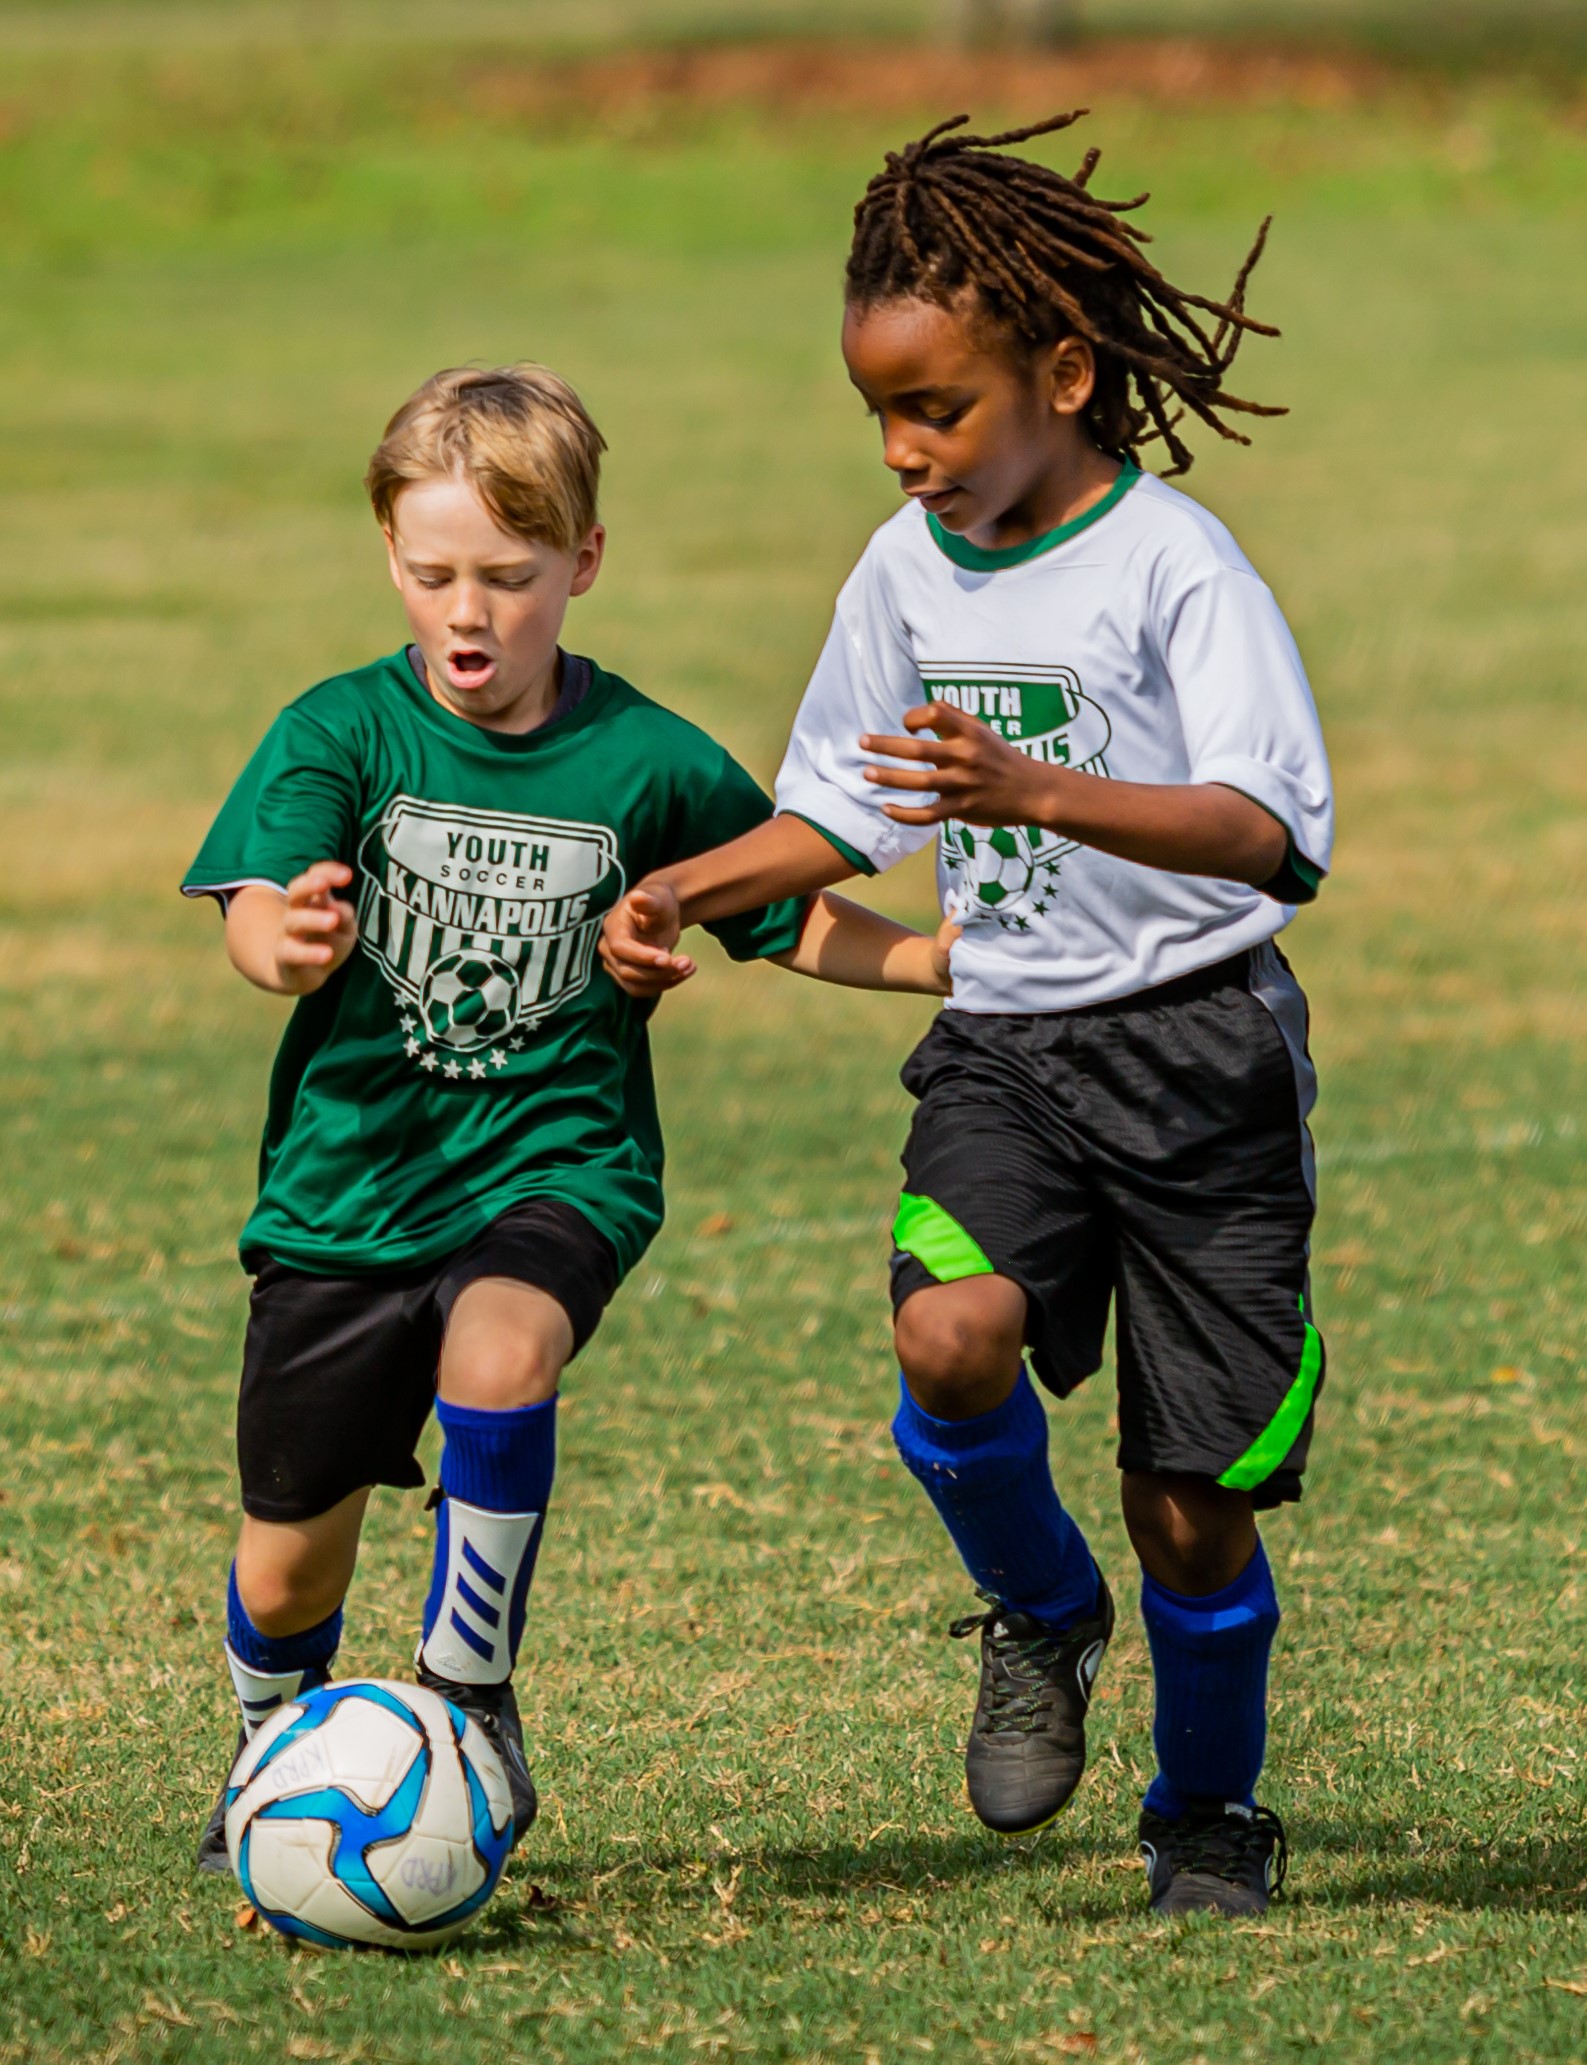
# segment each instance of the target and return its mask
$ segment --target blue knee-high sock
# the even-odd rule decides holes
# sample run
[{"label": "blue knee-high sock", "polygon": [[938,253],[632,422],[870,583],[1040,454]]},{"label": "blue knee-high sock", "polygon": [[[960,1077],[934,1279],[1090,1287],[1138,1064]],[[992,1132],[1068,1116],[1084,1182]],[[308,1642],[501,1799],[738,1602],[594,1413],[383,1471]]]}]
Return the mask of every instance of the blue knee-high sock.
[{"label": "blue knee-high sock", "polygon": [[1098,1572],[1082,1532],[1058,1500],[1049,1469],[1047,1416],[1023,1369],[1009,1398],[994,1411],[962,1421],[942,1421],[922,1411],[904,1384],[892,1431],[902,1460],[928,1494],[977,1586],[1002,1604],[1061,1629],[1092,1612],[1098,1596]]},{"label": "blue knee-high sock", "polygon": [[340,1607],[314,1627],[285,1636],[271,1637],[257,1629],[248,1615],[239,1591],[234,1562],[228,1578],[226,1655],[245,1730],[249,1737],[275,1708],[326,1682],[340,1642],[344,1617]]},{"label": "blue knee-high sock", "polygon": [[534,1406],[493,1411],[438,1401],[437,1416],[445,1437],[432,1583],[426,1605],[419,1661],[433,1673],[459,1683],[499,1684],[510,1676],[523,1630],[528,1593],[554,1476],[556,1398]]},{"label": "blue knee-high sock", "polygon": [[1146,1808],[1171,1820],[1181,1819],[1194,1799],[1252,1806],[1265,1752],[1267,1667],[1280,1610],[1269,1565],[1261,1541],[1242,1575],[1220,1591],[1195,1598],[1174,1594],[1143,1573],[1142,1610],[1152,1656],[1156,1694],[1154,1737],[1159,1767],[1145,1798]]}]

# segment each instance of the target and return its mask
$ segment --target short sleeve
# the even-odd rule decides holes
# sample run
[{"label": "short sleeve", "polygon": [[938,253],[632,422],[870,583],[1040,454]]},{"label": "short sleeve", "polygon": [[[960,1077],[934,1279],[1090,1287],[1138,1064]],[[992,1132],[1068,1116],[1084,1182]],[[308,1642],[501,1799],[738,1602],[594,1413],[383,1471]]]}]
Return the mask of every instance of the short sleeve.
[{"label": "short sleeve", "polygon": [[360,781],[351,746],[297,705],[282,712],[236,781],[182,883],[184,895],[215,895],[224,904],[242,886],[263,885],[282,889],[315,860],[340,859],[354,864]]},{"label": "short sleeve", "polygon": [[1331,864],[1333,836],[1331,777],[1318,715],[1296,643],[1271,592],[1254,573],[1222,564],[1190,581],[1174,602],[1163,643],[1165,661],[1181,719],[1193,781],[1224,785],[1245,794],[1276,818],[1289,835],[1285,865],[1264,891],[1287,904],[1310,902]]},{"label": "short sleeve", "polygon": [[[690,787],[690,794],[671,859],[686,859],[733,840],[772,818],[772,802],[748,773],[722,749],[714,748],[714,761]],[[708,922],[704,928],[719,940],[734,961],[746,961],[791,952],[798,945],[806,910],[805,898],[792,898]]]},{"label": "short sleeve", "polygon": [[777,811],[800,818],[825,835],[850,863],[871,874],[890,867],[935,839],[938,827],[900,824],[882,813],[889,793],[863,779],[868,761],[858,744],[862,733],[902,734],[904,715],[925,701],[922,680],[886,596],[872,545],[842,590],[831,630],[800,705],[776,786]]}]

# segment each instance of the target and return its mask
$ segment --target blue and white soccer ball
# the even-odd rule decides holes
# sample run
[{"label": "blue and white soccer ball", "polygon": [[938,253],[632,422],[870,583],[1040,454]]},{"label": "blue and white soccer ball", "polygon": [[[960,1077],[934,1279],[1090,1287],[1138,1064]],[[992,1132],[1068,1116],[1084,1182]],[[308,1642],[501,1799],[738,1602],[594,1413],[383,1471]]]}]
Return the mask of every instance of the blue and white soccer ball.
[{"label": "blue and white soccer ball", "polygon": [[414,1685],[371,1679],[328,1684],[284,1705],[256,1732],[237,1762],[228,1789],[225,1839],[237,1878],[256,1911],[278,1931],[323,1945],[425,1950],[450,1940],[483,1907],[497,1884],[511,1847],[513,1815],[508,1781],[500,1759],[476,1721],[434,1692]]}]

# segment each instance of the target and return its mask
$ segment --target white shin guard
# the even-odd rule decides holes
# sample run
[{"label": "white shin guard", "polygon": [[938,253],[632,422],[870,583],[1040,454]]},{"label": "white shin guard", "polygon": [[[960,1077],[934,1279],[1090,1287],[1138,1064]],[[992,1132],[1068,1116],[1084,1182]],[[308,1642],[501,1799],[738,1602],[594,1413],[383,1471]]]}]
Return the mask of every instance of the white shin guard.
[{"label": "white shin guard", "polygon": [[449,1497],[444,1502],[447,1559],[444,1589],[432,1628],[420,1646],[419,1661],[428,1671],[460,1683],[491,1685],[506,1681],[513,1666],[510,1620],[520,1575],[541,1517],[540,1513],[498,1513]]},{"label": "white shin guard", "polygon": [[317,1684],[325,1677],[323,1669],[298,1669],[283,1673],[262,1673],[244,1664],[227,1642],[225,1654],[241,1713],[245,1732],[249,1739],[274,1710],[298,1696],[307,1677]]}]

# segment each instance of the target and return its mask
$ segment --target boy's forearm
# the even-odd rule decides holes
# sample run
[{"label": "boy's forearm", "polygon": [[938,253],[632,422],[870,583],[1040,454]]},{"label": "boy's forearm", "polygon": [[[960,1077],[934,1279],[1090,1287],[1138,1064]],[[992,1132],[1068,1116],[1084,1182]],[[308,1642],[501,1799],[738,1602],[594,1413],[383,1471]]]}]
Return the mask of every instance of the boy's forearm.
[{"label": "boy's forearm", "polygon": [[686,927],[723,918],[792,896],[807,895],[853,876],[857,871],[818,831],[795,816],[776,816],[738,838],[701,855],[660,868],[645,878],[645,885],[669,888],[679,901],[681,924]]},{"label": "boy's forearm", "polygon": [[236,892],[229,900],[225,918],[225,943],[233,967],[253,985],[274,994],[288,994],[276,956],[285,901],[279,890],[251,885]]},{"label": "boy's forearm", "polygon": [[[979,719],[935,701],[906,714],[907,736],[863,734],[860,748],[881,761],[866,768],[866,780],[889,794],[883,812],[898,823],[923,825],[958,819],[972,825],[1035,825],[1137,864],[1171,872],[1242,881],[1260,889],[1278,874],[1288,856],[1289,832],[1267,809],[1236,789],[1216,783],[1147,784],[1123,782],[1037,761],[1003,740]],[[931,793],[929,802],[904,801],[909,793]]]},{"label": "boy's forearm", "polygon": [[859,904],[824,892],[813,897],[798,946],[792,952],[774,957],[780,965],[813,978],[847,987],[946,996],[949,986],[933,957],[933,940]]},{"label": "boy's forearm", "polygon": [[1286,857],[1289,836],[1271,813],[1236,790],[1216,783],[1158,785],[1120,782],[1058,767],[1038,767],[1034,822],[1046,829],[1132,862],[1168,871],[1246,882],[1258,888],[1278,873]]}]

